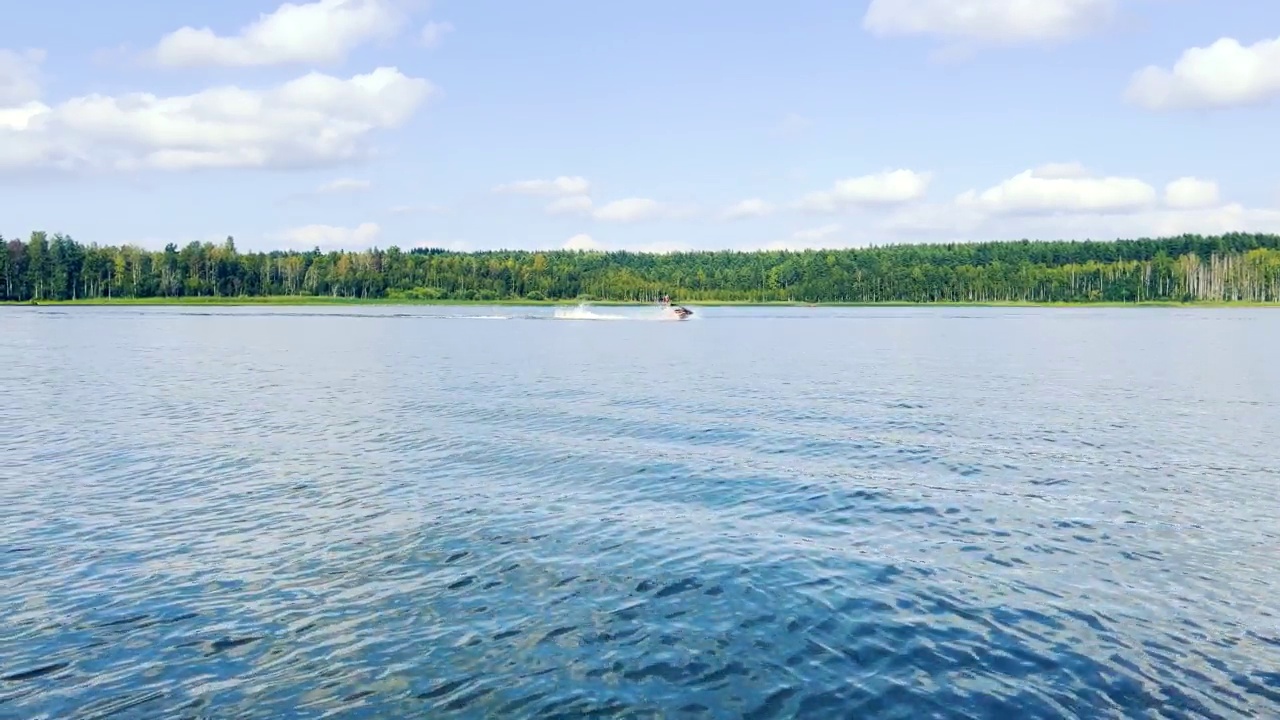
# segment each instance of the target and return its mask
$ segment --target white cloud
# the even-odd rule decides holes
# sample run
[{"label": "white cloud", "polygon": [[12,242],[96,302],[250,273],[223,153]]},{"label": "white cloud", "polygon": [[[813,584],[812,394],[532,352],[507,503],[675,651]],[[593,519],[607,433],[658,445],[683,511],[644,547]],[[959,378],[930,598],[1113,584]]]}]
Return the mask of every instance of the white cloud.
[{"label": "white cloud", "polygon": [[461,239],[450,239],[446,240],[438,239],[430,240],[419,240],[408,245],[405,249],[425,248],[436,249],[441,249],[453,252],[472,252],[477,249],[471,242]]},{"label": "white cloud", "polygon": [[1186,209],[1157,206],[1129,212],[1068,211],[1053,215],[1009,215],[985,214],[975,208],[946,204],[920,208],[904,209],[885,218],[876,229],[885,240],[904,242],[957,242],[1018,240],[1023,238],[1045,240],[1109,240],[1118,238],[1163,237],[1187,233],[1211,235],[1229,232],[1280,232],[1280,210],[1248,208],[1232,203],[1211,207]]},{"label": "white cloud", "polygon": [[646,198],[628,198],[612,201],[598,207],[590,196],[591,186],[585,178],[578,176],[560,176],[553,179],[526,180],[501,184],[493,188],[493,192],[556,198],[544,208],[547,213],[553,215],[575,215],[590,216],[605,222],[629,223],[660,218],[685,217],[692,213],[693,209]]},{"label": "white cloud", "polygon": [[424,46],[431,48],[438,47],[446,34],[453,32],[455,28],[450,22],[429,22],[423,28],[421,34],[421,40]]},{"label": "white cloud", "polygon": [[1244,47],[1235,38],[1221,38],[1207,47],[1194,47],[1185,51],[1170,70],[1151,65],[1135,73],[1125,93],[1125,100],[1147,109],[1160,111],[1215,108],[1250,105],[1280,97],[1280,38],[1261,41]]},{"label": "white cloud", "polygon": [[1214,235],[1231,232],[1280,232],[1280,211],[1268,209],[1246,208],[1236,202],[1220,206],[1190,209],[1176,208],[1155,208],[1124,214],[1081,213],[1053,218],[1027,218],[1027,222],[1004,225],[994,224],[986,232],[992,239],[1037,238],[1105,239],[1174,236],[1184,234]]},{"label": "white cloud", "polygon": [[45,57],[44,50],[30,50],[20,53],[5,49],[0,49],[0,109],[22,105],[40,98],[40,75],[39,68]]},{"label": "white cloud", "polygon": [[1191,209],[1178,209],[1154,213],[1149,218],[1138,216],[1143,225],[1135,225],[1132,236],[1145,236],[1156,237],[1185,234],[1217,235],[1232,232],[1247,232],[1280,233],[1280,210],[1247,208],[1237,202],[1220,206]]},{"label": "white cloud", "polygon": [[774,211],[774,207],[765,201],[757,198],[742,201],[725,210],[723,215],[725,219],[739,219],[753,217],[760,217],[768,215]]},{"label": "white cloud", "polygon": [[820,240],[838,232],[843,228],[838,224],[829,224],[818,228],[796,231],[791,237],[792,241],[803,242],[812,242]]},{"label": "white cloud", "polygon": [[318,190],[319,193],[326,194],[330,194],[350,192],[359,192],[367,190],[371,188],[371,182],[367,180],[363,180],[347,178],[341,178],[322,185]]},{"label": "white cloud", "polygon": [[925,195],[932,179],[931,172],[920,173],[905,169],[899,169],[837,181],[830,190],[812,193],[800,199],[796,205],[800,209],[824,212],[834,212],[844,208],[859,206],[870,206],[902,203],[921,198]]},{"label": "white cloud", "polygon": [[318,167],[359,159],[369,153],[369,138],[375,131],[396,128],[408,120],[435,90],[427,80],[405,76],[395,67],[384,67],[345,79],[314,72],[272,88],[252,89],[220,85],[190,95],[164,96],[138,92],[113,97],[95,94],[72,98],[52,106],[37,101],[0,110],[0,168],[105,169],[126,170],[153,169]]},{"label": "white cloud", "polygon": [[981,193],[972,190],[956,197],[952,203],[914,204],[895,209],[877,222],[875,232],[887,241],[967,242],[1027,239],[1110,239],[1180,235],[1185,233],[1218,234],[1229,232],[1280,232],[1280,210],[1245,207],[1237,203],[1222,203],[1216,183],[1188,176],[1176,179],[1165,187],[1164,204],[1158,204],[1154,187],[1136,178],[1094,176],[1076,163],[1056,163],[1023,172]]},{"label": "white cloud", "polygon": [[980,208],[951,203],[916,204],[901,208],[889,214],[878,223],[878,230],[895,239],[924,239],[941,242],[957,241],[977,231],[987,221],[987,216]]},{"label": "white cloud", "polygon": [[594,212],[594,217],[602,221],[627,223],[657,218],[669,214],[668,210],[663,204],[649,198],[629,198],[610,202],[601,207]]},{"label": "white cloud", "polygon": [[827,240],[844,229],[838,224],[829,224],[819,227],[800,230],[793,233],[785,240],[775,241],[760,248],[769,251],[776,251],[780,250],[797,251],[809,249],[820,249],[847,246],[843,243],[831,243]]},{"label": "white cloud", "polygon": [[583,195],[576,195],[561,198],[552,202],[546,207],[546,211],[550,214],[556,215],[571,214],[582,214],[589,213],[593,206],[593,202],[590,197]]},{"label": "white cloud", "polygon": [[401,29],[407,18],[392,0],[318,0],[304,4],[285,3],[269,14],[261,14],[256,21],[243,27],[234,36],[219,36],[210,28],[183,27],[163,37],[151,54],[157,64],[173,67],[211,66],[247,67],[302,63],[311,64],[331,64],[341,62],[356,48],[374,39],[391,37]]},{"label": "white cloud", "polygon": [[494,192],[539,196],[560,196],[587,195],[590,191],[590,184],[585,178],[577,176],[561,176],[551,180],[528,180],[502,184],[494,188]]},{"label": "white cloud", "polygon": [[667,241],[659,241],[644,244],[634,247],[633,252],[655,254],[670,254],[690,252],[694,249],[687,243]]},{"label": "white cloud", "polygon": [[376,242],[382,231],[378,224],[371,222],[365,222],[354,228],[319,224],[315,224],[288,229],[276,235],[274,238],[296,247],[306,249],[318,247],[322,250],[355,250],[369,248]]},{"label": "white cloud", "polygon": [[603,249],[602,245],[586,234],[577,234],[567,240],[564,245],[564,249],[569,250],[598,251]]},{"label": "white cloud", "polygon": [[994,44],[1006,44],[1063,40],[1097,30],[1109,23],[1115,14],[1118,0],[872,0],[863,18],[863,28],[875,35],[886,36],[930,35],[955,40],[963,40]]},{"label": "white cloud", "polygon": [[1083,169],[1073,164],[1055,164],[1034,170],[1027,170],[984,191],[969,190],[957,197],[956,204],[962,207],[971,206],[991,213],[1049,213],[1063,211],[1129,211],[1152,205],[1156,200],[1156,190],[1150,185],[1136,178],[1087,176],[1082,174]]},{"label": "white cloud", "polygon": [[1170,207],[1188,209],[1212,207],[1219,204],[1219,190],[1216,182],[1192,177],[1182,177],[1167,184],[1165,191],[1165,204]]}]

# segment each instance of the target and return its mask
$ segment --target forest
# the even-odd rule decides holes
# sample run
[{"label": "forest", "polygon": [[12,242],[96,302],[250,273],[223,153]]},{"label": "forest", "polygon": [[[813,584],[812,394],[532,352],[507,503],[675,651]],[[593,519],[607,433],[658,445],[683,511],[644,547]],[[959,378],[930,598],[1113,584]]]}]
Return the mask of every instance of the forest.
[{"label": "forest", "polygon": [[447,251],[435,248],[240,252],[231,236],[222,243],[193,243],[150,250],[134,246],[85,245],[65,235],[34,232],[25,240],[0,238],[0,300],[12,302],[162,298],[259,298],[271,296],[460,301],[547,300],[651,301],[664,293],[681,302],[947,303],[1230,302],[1280,303],[1280,235],[1234,234],[1107,241],[1022,241],[945,244],[900,244],[853,249],[794,251],[713,251],[655,254],[616,251]]}]

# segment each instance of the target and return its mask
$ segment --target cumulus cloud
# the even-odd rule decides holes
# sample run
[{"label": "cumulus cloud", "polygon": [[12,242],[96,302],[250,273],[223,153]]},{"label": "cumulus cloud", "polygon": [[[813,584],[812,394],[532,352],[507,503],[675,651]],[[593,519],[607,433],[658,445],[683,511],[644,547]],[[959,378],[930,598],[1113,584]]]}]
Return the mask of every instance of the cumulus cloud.
[{"label": "cumulus cloud", "polygon": [[828,224],[821,227],[797,231],[791,237],[792,240],[802,242],[811,242],[820,240],[838,232],[843,228],[838,224]]},{"label": "cumulus cloud", "polygon": [[828,224],[819,227],[799,230],[793,233],[786,239],[773,242],[766,245],[761,249],[775,251],[781,250],[796,251],[811,249],[824,249],[845,246],[842,242],[831,243],[830,238],[840,232],[843,228],[838,224]]},{"label": "cumulus cloud", "polygon": [[1165,191],[1165,203],[1168,207],[1189,209],[1211,207],[1219,204],[1219,190],[1216,182],[1192,177],[1182,177],[1167,184]]},{"label": "cumulus cloud", "polygon": [[317,0],[306,4],[284,3],[270,14],[261,14],[257,20],[241,28],[234,36],[219,36],[210,28],[183,27],[163,37],[151,53],[153,60],[160,65],[172,67],[215,66],[244,67],[290,64],[333,64],[343,61],[356,48],[375,39],[388,38],[398,33],[407,20],[406,14],[391,0]]},{"label": "cumulus cloud", "polygon": [[1029,222],[1010,224],[1001,231],[995,226],[996,232],[990,232],[992,239],[1037,238],[1103,239],[1174,236],[1184,234],[1198,234],[1211,235],[1233,232],[1280,232],[1280,211],[1268,209],[1247,208],[1236,202],[1223,205],[1199,208],[1152,208],[1122,215],[1091,213],[1082,213],[1060,217],[1054,221],[1047,218],[1038,218]]},{"label": "cumulus cloud", "polygon": [[531,196],[555,198],[544,207],[547,213],[553,215],[578,215],[606,222],[629,223],[655,219],[688,216],[692,210],[677,205],[646,198],[626,198],[612,201],[598,206],[590,195],[591,185],[585,178],[578,176],[560,176],[553,179],[539,179],[519,181],[501,184],[493,188],[493,192]]},{"label": "cumulus cloud", "polygon": [[578,176],[561,176],[549,180],[545,179],[527,180],[501,184],[494,188],[494,192],[536,196],[558,196],[587,195],[590,191],[590,184],[585,178]]},{"label": "cumulus cloud", "polygon": [[1097,30],[1108,24],[1115,15],[1118,0],[872,0],[863,18],[863,29],[878,36],[901,36],[924,35],[991,44],[1011,44],[1065,40]]},{"label": "cumulus cloud", "polygon": [[330,194],[354,192],[360,192],[370,189],[371,185],[371,181],[349,178],[341,178],[322,185],[317,192],[324,194]]},{"label": "cumulus cloud", "polygon": [[1223,203],[1216,182],[1188,176],[1166,184],[1163,203],[1158,203],[1155,188],[1138,178],[1096,176],[1075,163],[1056,163],[1025,171],[984,191],[970,190],[948,203],[914,204],[899,208],[881,217],[874,230],[887,240],[906,242],[955,242],[1030,239],[1107,239],[1180,235],[1185,233],[1218,234],[1229,232],[1280,232],[1280,210],[1245,207],[1237,203]]},{"label": "cumulus cloud", "polygon": [[27,50],[21,53],[5,49],[0,49],[0,109],[22,105],[40,98],[40,66],[45,58],[45,51],[37,49]]},{"label": "cumulus cloud", "polygon": [[693,252],[693,247],[687,243],[671,241],[658,241],[638,245],[631,249],[635,252],[664,255],[678,253]]},{"label": "cumulus cloud", "polygon": [[1186,234],[1212,235],[1236,232],[1280,233],[1280,210],[1248,208],[1238,203],[1230,203],[1223,205],[1184,209],[1173,209],[1135,216],[1128,225],[1131,229],[1129,237],[1143,236],[1156,237]]},{"label": "cumulus cloud", "polygon": [[723,214],[723,218],[731,220],[755,217],[762,217],[770,214],[774,211],[774,207],[770,203],[757,198],[742,201],[726,209]]},{"label": "cumulus cloud", "polygon": [[675,209],[650,198],[628,198],[610,202],[597,209],[593,214],[596,219],[609,222],[627,223],[653,219],[673,215]]},{"label": "cumulus cloud", "polygon": [[1036,169],[1024,171],[984,191],[970,190],[957,197],[956,204],[962,207],[967,206],[994,213],[1050,213],[1064,211],[1129,211],[1152,205],[1156,200],[1156,191],[1152,186],[1138,179],[1121,177],[1096,177],[1084,174],[1084,169],[1074,164],[1054,164]]},{"label": "cumulus cloud", "polygon": [[413,115],[435,90],[427,80],[405,76],[395,67],[383,67],[347,79],[314,72],[274,87],[259,90],[227,85],[209,88],[189,95],[163,96],[140,92],[114,96],[95,94],[75,97],[51,106],[37,100],[0,110],[0,169],[47,168],[66,170],[183,170],[201,168],[278,168],[334,165],[366,157],[370,151],[370,136],[377,131],[399,127]]},{"label": "cumulus cloud", "polygon": [[593,201],[589,196],[581,195],[575,195],[561,198],[552,202],[546,207],[546,211],[550,214],[556,215],[575,214],[585,214],[590,212],[593,207]]},{"label": "cumulus cloud", "polygon": [[562,248],[569,250],[596,251],[604,249],[602,245],[593,239],[590,235],[584,234],[577,234],[567,240]]},{"label": "cumulus cloud", "polygon": [[898,204],[918,199],[925,195],[932,179],[931,173],[926,172],[920,173],[906,169],[899,169],[837,181],[830,190],[812,193],[800,199],[795,205],[800,209],[819,212],[833,212],[851,207]]},{"label": "cumulus cloud", "polygon": [[421,40],[424,46],[431,48],[439,47],[445,35],[454,31],[454,26],[448,22],[429,22],[423,28],[421,34]]},{"label": "cumulus cloud", "polygon": [[478,248],[466,239],[421,239],[407,245],[404,249],[426,248],[437,249],[441,249],[453,252],[474,252]]},{"label": "cumulus cloud", "polygon": [[318,224],[314,224],[288,229],[277,234],[272,238],[298,248],[307,249],[318,247],[322,250],[357,250],[369,248],[375,244],[381,232],[380,226],[372,222],[366,222],[354,227],[348,227]]},{"label": "cumulus cloud", "polygon": [[647,198],[629,198],[612,201],[598,207],[590,197],[582,195],[574,195],[557,199],[546,206],[546,213],[553,215],[574,215],[593,218],[602,222],[621,223],[634,223],[653,220],[691,217],[697,210],[691,206],[661,202]]},{"label": "cumulus cloud", "polygon": [[1221,38],[1207,47],[1195,47],[1185,50],[1170,70],[1151,65],[1135,73],[1125,93],[1125,100],[1152,111],[1187,110],[1251,105],[1280,97],[1280,38],[1264,40],[1245,47],[1235,38]]},{"label": "cumulus cloud", "polygon": [[1173,208],[1158,206],[1122,213],[1089,211],[1065,212],[1053,215],[1005,215],[985,214],[974,208],[945,204],[896,212],[885,218],[875,228],[884,239],[902,242],[948,242],[1003,241],[1024,239],[1073,240],[1176,236],[1186,233],[1211,235],[1232,232],[1280,232],[1280,210],[1245,207],[1237,203],[1201,208]]},{"label": "cumulus cloud", "polygon": [[973,236],[982,227],[989,217],[982,210],[971,205],[944,203],[917,204],[895,210],[879,220],[877,229],[887,237],[902,240],[924,240],[940,242],[959,241]]}]

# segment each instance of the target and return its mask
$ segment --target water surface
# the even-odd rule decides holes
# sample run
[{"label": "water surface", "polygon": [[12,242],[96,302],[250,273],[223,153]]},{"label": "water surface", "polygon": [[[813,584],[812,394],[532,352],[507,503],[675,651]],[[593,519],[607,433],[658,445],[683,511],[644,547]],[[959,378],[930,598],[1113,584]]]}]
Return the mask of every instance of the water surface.
[{"label": "water surface", "polygon": [[1280,313],[1262,310],[701,308],[690,322],[658,322],[648,309],[606,308],[556,315],[550,308],[328,307],[315,308],[0,307],[0,717],[858,717],[862,718],[1273,717],[1280,715],[1280,442]]}]

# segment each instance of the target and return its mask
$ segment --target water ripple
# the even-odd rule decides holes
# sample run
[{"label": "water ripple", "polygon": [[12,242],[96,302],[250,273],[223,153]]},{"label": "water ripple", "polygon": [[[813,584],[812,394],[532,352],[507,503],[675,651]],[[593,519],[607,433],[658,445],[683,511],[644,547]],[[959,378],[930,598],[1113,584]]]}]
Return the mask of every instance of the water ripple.
[{"label": "water ripple", "polygon": [[[545,313],[489,309],[79,309],[4,310],[0,362],[6,412],[0,413],[0,715],[19,717],[571,717],[1236,718],[1280,715],[1280,607],[1276,591],[1275,434],[1280,428],[1274,320],[1209,325],[1197,313],[1150,311],[1158,331],[1145,331],[1122,312],[805,310],[802,324],[783,311],[706,310],[701,324],[522,322]],[[1166,344],[1182,325],[1214,334],[1215,350]],[[444,322],[499,316],[515,323]]]}]

